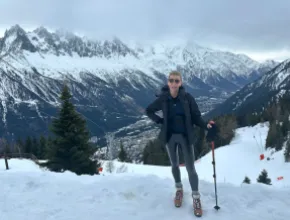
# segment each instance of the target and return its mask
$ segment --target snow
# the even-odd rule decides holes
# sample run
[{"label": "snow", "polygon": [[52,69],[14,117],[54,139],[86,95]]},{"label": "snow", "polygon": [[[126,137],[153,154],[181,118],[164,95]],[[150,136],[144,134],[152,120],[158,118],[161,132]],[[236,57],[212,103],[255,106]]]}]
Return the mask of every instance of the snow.
[{"label": "snow", "polygon": [[[284,163],[283,151],[276,152],[272,155],[272,150],[264,150],[265,143],[269,127],[268,128],[268,123],[261,123],[251,127],[240,128],[236,130],[236,136],[229,145],[216,149],[215,151],[217,179],[218,183],[226,183],[233,184],[237,186],[240,186],[245,176],[248,176],[252,182],[256,182],[256,179],[263,169],[267,169],[269,177],[272,179],[272,188],[286,188],[290,189],[290,163]],[[154,174],[164,178],[171,178],[171,170],[166,167],[159,167],[147,165],[127,164],[128,169],[127,173],[134,173],[146,175]],[[212,155],[211,152],[195,162],[196,169],[200,179],[213,183],[212,172]],[[187,174],[185,167],[181,167],[181,173],[185,178]],[[265,158],[269,157],[270,160],[265,159],[260,161],[260,155],[265,154]],[[284,176],[284,181],[279,181],[276,179],[280,176]],[[120,167],[121,163],[115,162],[116,166]]]},{"label": "snow", "polygon": [[[103,175],[90,176],[84,175],[78,176],[70,172],[60,173],[54,173],[38,167],[34,162],[27,160],[9,159],[10,170],[5,171],[3,158],[0,162],[0,172],[1,178],[0,187],[3,193],[0,202],[0,219],[19,220],[50,220],[99,219],[106,220],[125,219],[129,220],[166,219],[171,220],[182,219],[187,220],[195,218],[192,213],[192,204],[189,185],[184,167],[181,168],[185,190],[185,199],[183,207],[178,209],[173,207],[174,187],[170,167],[162,167],[137,164],[125,164],[118,162],[113,163],[118,167],[119,172],[109,173],[105,170]],[[203,219],[212,220],[226,219],[245,220],[255,220],[259,219],[270,220],[285,220],[290,218],[289,206],[290,202],[290,164],[284,163],[282,152],[278,152],[271,155],[272,160],[259,161],[259,155],[264,152],[266,157],[272,153],[263,149],[268,128],[266,123],[250,127],[237,129],[237,135],[230,145],[216,149],[216,157],[218,201],[221,208],[219,211],[214,210],[215,198],[212,174],[211,153],[195,163],[200,179],[200,189],[204,212]],[[264,167],[269,172],[273,185],[267,185],[256,183],[255,179]],[[252,180],[252,184],[241,184],[245,174]],[[119,171],[124,165],[128,168],[123,173]],[[284,176],[283,180],[277,181],[276,176]]]},{"label": "snow", "polygon": [[2,120],[5,125],[6,125],[6,118],[7,112],[7,108],[5,100],[1,100],[1,102],[3,109]]},{"label": "snow", "polygon": [[[11,44],[16,40],[17,36],[14,32],[13,34],[9,35],[10,36],[5,39],[5,43],[4,43],[1,51],[0,51],[0,55],[4,55],[6,54],[5,52],[9,51]],[[1,52],[2,51],[2,54]]]},{"label": "snow", "polygon": [[278,90],[280,85],[284,82],[284,80],[290,76],[290,69],[286,69],[285,71],[278,73],[278,74],[273,83],[274,83],[276,91],[277,90]]},{"label": "snow", "polygon": [[[105,42],[110,46],[106,47],[104,42],[85,40],[79,44],[70,40],[74,35],[67,33],[49,33],[43,27],[31,32],[26,32],[16,25],[12,31],[8,32],[1,41],[5,47],[1,51],[0,71],[3,75],[1,83],[0,96],[5,102],[0,103],[1,108],[14,109],[13,105],[6,103],[11,97],[17,104],[24,103],[35,103],[33,94],[44,99],[42,100],[55,106],[58,102],[58,93],[53,91],[59,91],[59,81],[69,80],[80,86],[87,87],[89,78],[95,84],[100,84],[100,79],[104,81],[104,85],[113,88],[127,84],[132,88],[140,91],[144,88],[155,89],[163,85],[165,78],[170,71],[179,68],[184,69],[184,83],[195,89],[193,76],[198,77],[209,85],[213,82],[219,82],[225,79],[231,80],[236,74],[245,76],[261,65],[245,56],[214,50],[200,46],[193,42],[173,41],[168,41],[157,42],[137,48],[127,48],[123,42],[114,40]],[[29,46],[28,42],[23,42],[19,32],[28,41],[36,47],[36,53],[21,49],[21,45]],[[78,49],[91,51],[87,57],[81,57],[75,53],[70,54],[70,51],[78,51]],[[98,96],[98,88],[90,93],[91,94],[80,92],[86,100],[91,95]],[[122,97],[122,99],[131,103],[133,101],[131,97]],[[1,120],[5,122],[6,114],[1,113]],[[107,53],[111,55],[106,57],[100,57]],[[37,108],[38,102],[33,107]],[[163,74],[163,77],[158,74]]]},{"label": "snow", "polygon": [[[57,56],[55,48],[51,44],[48,39],[53,39],[55,44],[66,43],[72,34],[51,33],[42,27],[32,32],[27,32],[26,35],[30,41],[38,50],[38,52],[32,53],[25,51],[19,51],[19,57],[15,57],[15,60],[7,60],[10,58],[5,58],[7,62],[17,69],[29,71],[33,66],[43,75],[57,79],[62,79],[63,74],[70,74],[74,76],[76,80],[80,79],[80,72],[91,72],[106,81],[122,76],[122,70],[138,70],[143,72],[150,77],[156,80],[160,80],[154,75],[152,69],[165,74],[179,66],[185,66],[189,63],[195,63],[198,67],[198,69],[192,69],[192,72],[199,72],[199,69],[209,70],[214,70],[227,78],[228,73],[233,72],[239,75],[246,75],[259,67],[260,63],[251,59],[244,55],[236,54],[212,49],[200,46],[191,41],[186,42],[182,41],[171,41],[155,42],[150,45],[145,45],[133,47],[132,51],[138,52],[138,58],[134,55],[128,53],[125,57],[114,54],[111,58],[99,57],[80,57],[74,52],[71,56],[60,47],[58,51],[63,51],[62,55]],[[17,35],[13,34],[5,39],[5,44],[11,46]],[[108,42],[110,43],[117,44],[120,48],[125,50],[126,45],[119,41]],[[92,44],[99,45],[100,41],[91,41]],[[85,45],[92,50],[88,44],[88,40],[84,40]],[[46,38],[40,33],[45,32]],[[130,78],[130,75],[125,77]]]},{"label": "snow", "polygon": [[105,58],[97,57],[81,57],[74,53],[73,56],[64,55],[56,56],[52,54],[46,53],[48,54],[32,53],[27,51],[23,51],[24,57],[26,58],[14,60],[9,57],[4,57],[2,61],[7,61],[1,65],[3,65],[11,69],[10,65],[6,66],[5,63],[12,63],[16,69],[30,72],[32,67],[37,68],[37,70],[43,74],[44,76],[56,79],[62,79],[65,75],[69,75],[73,76],[76,81],[81,81],[81,74],[88,72],[95,75],[105,81],[109,83],[111,79],[116,83],[118,78],[127,78],[127,80],[133,79],[134,77],[138,76],[134,70],[138,70],[147,73],[145,74],[155,80],[160,81],[151,71],[152,66],[150,66],[148,62],[143,62],[132,56],[120,57],[113,57],[109,59]]},{"label": "snow", "polygon": [[271,90],[276,90],[281,89],[281,85],[285,80],[285,79],[289,77],[290,74],[289,69],[288,67],[287,69],[287,65],[289,65],[290,59],[287,59],[278,65],[273,72],[270,73],[272,74],[266,74],[258,80],[255,84],[255,88],[257,88],[264,84],[269,83],[268,89]]}]

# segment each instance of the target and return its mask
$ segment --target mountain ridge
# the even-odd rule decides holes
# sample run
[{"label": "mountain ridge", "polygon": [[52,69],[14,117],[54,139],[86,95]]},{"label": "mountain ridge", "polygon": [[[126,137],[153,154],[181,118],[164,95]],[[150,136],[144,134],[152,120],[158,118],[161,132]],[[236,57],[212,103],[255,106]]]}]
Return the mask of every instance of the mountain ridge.
[{"label": "mountain ridge", "polygon": [[[47,126],[57,112],[59,104],[59,96],[62,86],[66,81],[73,94],[73,102],[84,116],[94,122],[89,125],[90,129],[95,136],[126,126],[142,118],[145,106],[154,99],[154,95],[166,81],[167,73],[175,68],[182,72],[186,89],[195,96],[200,105],[203,113],[214,107],[207,104],[208,97],[216,98],[218,104],[231,94],[253,80],[251,74],[255,72],[254,78],[260,76],[273,67],[276,63],[265,64],[253,60],[244,55],[236,55],[232,53],[218,51],[202,47],[196,44],[175,45],[171,46],[159,44],[148,46],[130,47],[117,38],[110,40],[93,40],[63,31],[52,33],[43,27],[27,32],[17,24],[5,32],[4,37],[0,39],[0,94],[1,102],[0,107],[1,113],[0,134],[15,133],[15,136],[36,135],[43,133],[47,134]],[[263,71],[259,70],[263,67]]]},{"label": "mountain ridge", "polygon": [[289,93],[290,85],[290,58],[285,60],[256,80],[248,84],[234,94],[214,109],[209,112],[205,115],[206,118],[213,117],[222,114],[230,114],[234,113],[240,115],[251,113],[260,112],[265,108],[267,108],[272,101],[276,100],[284,94]]}]

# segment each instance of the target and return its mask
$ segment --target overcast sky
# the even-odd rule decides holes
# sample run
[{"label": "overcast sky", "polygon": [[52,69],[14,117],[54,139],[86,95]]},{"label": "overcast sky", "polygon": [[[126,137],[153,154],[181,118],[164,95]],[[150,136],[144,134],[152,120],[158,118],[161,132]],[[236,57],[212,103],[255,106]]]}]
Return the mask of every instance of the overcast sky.
[{"label": "overcast sky", "polygon": [[98,38],[114,35],[122,39],[142,41],[160,41],[177,38],[187,40],[193,40],[202,45],[213,48],[229,50],[235,52],[243,52],[256,59],[265,59],[269,58],[280,59],[290,58],[290,0],[170,0],[56,0],[0,0],[0,36],[2,36],[5,29],[17,23],[22,27],[30,29],[40,25],[52,28],[63,28],[93,37]]}]

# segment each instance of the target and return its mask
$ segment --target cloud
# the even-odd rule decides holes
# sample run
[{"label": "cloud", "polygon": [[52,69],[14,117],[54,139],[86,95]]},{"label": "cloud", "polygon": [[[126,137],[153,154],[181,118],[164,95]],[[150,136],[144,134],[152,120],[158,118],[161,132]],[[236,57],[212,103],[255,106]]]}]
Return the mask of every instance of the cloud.
[{"label": "cloud", "polygon": [[223,48],[238,51],[247,51],[251,53],[272,53],[290,50],[290,31],[289,27],[290,19],[290,0],[284,0],[275,1],[269,0],[245,0],[241,1],[225,0],[145,0],[87,0],[83,1],[75,0],[28,0],[24,1],[18,0],[0,0],[0,31],[17,23],[22,26],[32,27],[41,25],[52,28],[63,28],[81,33],[91,37],[102,38],[114,35],[127,40],[148,41],[162,41],[168,38],[181,38],[193,40],[202,45],[215,48]]}]

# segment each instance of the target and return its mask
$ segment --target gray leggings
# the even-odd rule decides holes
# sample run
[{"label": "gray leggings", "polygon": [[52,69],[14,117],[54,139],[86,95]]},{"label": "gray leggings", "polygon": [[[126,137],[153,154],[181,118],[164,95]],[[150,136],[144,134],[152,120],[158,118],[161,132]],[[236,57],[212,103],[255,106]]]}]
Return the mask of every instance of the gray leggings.
[{"label": "gray leggings", "polygon": [[197,173],[195,169],[194,163],[195,159],[193,147],[188,145],[187,141],[183,135],[179,134],[172,134],[172,135],[166,147],[170,160],[172,168],[172,172],[175,182],[176,189],[177,188],[182,188],[181,177],[179,166],[178,150],[178,145],[180,145],[184,156],[185,164],[187,171],[191,188],[193,192],[197,192],[198,190],[198,183],[199,181]]}]

